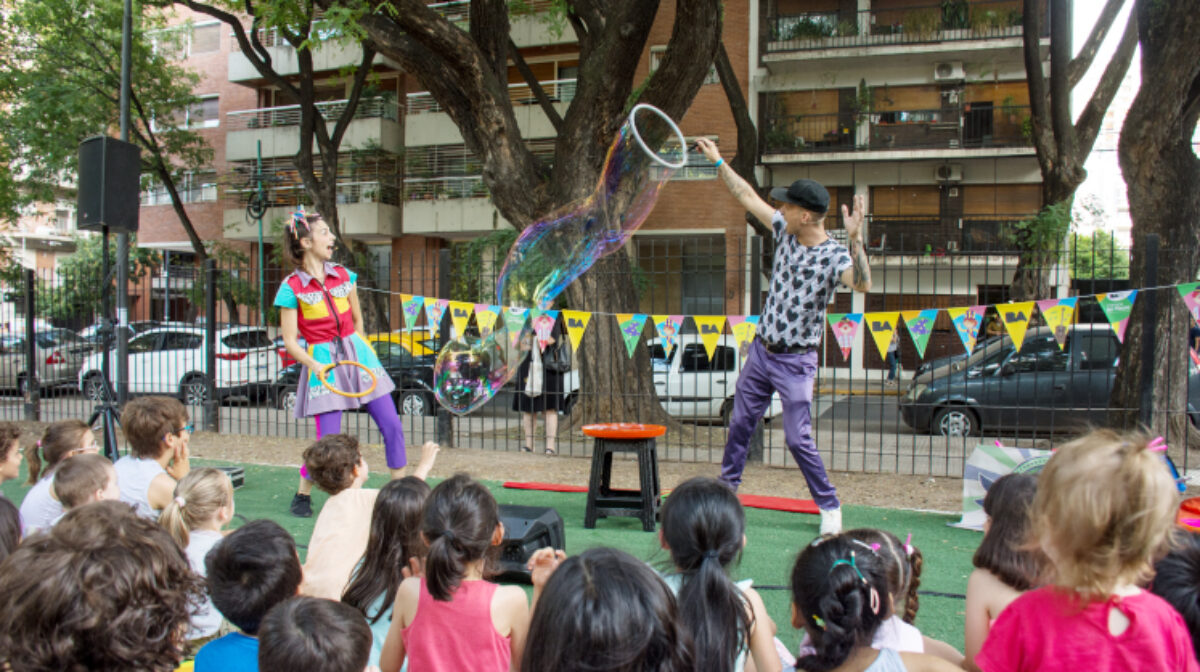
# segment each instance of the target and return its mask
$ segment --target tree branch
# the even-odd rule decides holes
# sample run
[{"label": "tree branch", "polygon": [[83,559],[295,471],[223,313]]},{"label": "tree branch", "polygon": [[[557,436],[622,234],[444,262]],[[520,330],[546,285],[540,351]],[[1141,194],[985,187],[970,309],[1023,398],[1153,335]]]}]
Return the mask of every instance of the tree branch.
[{"label": "tree branch", "polygon": [[[253,29],[249,36],[238,17],[219,8],[192,0],[179,0],[181,4],[192,10],[212,17],[223,22],[230,27],[243,54],[266,80],[278,87],[296,103],[300,102],[299,90],[289,81],[274,70],[269,53],[258,38],[258,29]],[[256,28],[261,19],[254,17],[251,27]],[[246,7],[253,9],[248,1]]]},{"label": "tree branch", "polygon": [[556,134],[562,131],[563,121],[557,110],[516,46],[510,38],[509,51],[516,67],[530,88],[541,108],[555,129]]},{"label": "tree branch", "polygon": [[1050,81],[1050,109],[1051,125],[1060,162],[1077,156],[1074,128],[1070,110],[1070,90],[1067,85],[1067,70],[1070,60],[1069,46],[1071,25],[1069,19],[1070,13],[1068,3],[1064,0],[1050,0],[1051,24],[1050,53],[1051,62]]},{"label": "tree branch", "polygon": [[[745,180],[757,192],[762,191],[754,171],[757,158],[757,129],[751,117],[737,77],[730,62],[726,48],[723,43],[719,44],[714,63],[737,128],[737,151],[729,162],[732,169]],[[746,220],[758,235],[768,239],[772,237],[772,231],[756,217],[747,213]]]},{"label": "tree branch", "polygon": [[1074,89],[1089,69],[1100,47],[1124,4],[1125,0],[1107,0],[1089,36],[1077,55],[1070,63],[1067,69],[1068,88]]},{"label": "tree branch", "polygon": [[1125,31],[1117,48],[1110,60],[1093,94],[1085,106],[1076,123],[1075,128],[1076,141],[1081,160],[1090,153],[1103,122],[1104,116],[1127,73],[1138,43],[1138,29],[1136,15],[1131,13]]},{"label": "tree branch", "polygon": [[1183,124],[1182,131],[1186,140],[1190,140],[1194,136],[1198,123],[1200,123],[1200,74],[1197,74],[1189,88],[1183,107]]},{"label": "tree branch", "polygon": [[503,0],[472,0],[469,5],[469,34],[483,55],[484,62],[488,64],[490,73],[500,81],[507,82],[507,68],[510,27],[507,3]]},{"label": "tree branch", "polygon": [[350,124],[353,120],[360,102],[362,91],[371,69],[371,65],[376,52],[370,47],[363,44],[363,55],[358,68],[356,69],[350,93],[346,103],[336,121],[330,141],[334,147],[340,147],[343,138]]},{"label": "tree branch", "polygon": [[1037,0],[1023,0],[1023,54],[1029,92],[1031,118],[1034,128],[1034,140],[1041,162],[1053,161],[1057,154],[1057,149],[1046,133],[1051,127],[1050,117],[1048,109],[1048,96],[1043,69],[1040,46],[1041,18]]}]

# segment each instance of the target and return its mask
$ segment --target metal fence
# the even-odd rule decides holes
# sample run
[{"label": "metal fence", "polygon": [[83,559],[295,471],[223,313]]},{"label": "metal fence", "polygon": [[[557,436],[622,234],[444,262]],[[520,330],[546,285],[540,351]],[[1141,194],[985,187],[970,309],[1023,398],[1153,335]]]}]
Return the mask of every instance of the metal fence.
[{"label": "metal fence", "polygon": [[[1093,295],[1128,288],[1129,254],[1112,243],[1072,244],[1045,273],[1054,297],[1080,297],[1071,336],[1061,348],[1050,328],[1032,323],[1021,350],[1014,353],[1008,336],[988,340],[984,327],[969,358],[944,308],[1004,304],[1019,258],[1014,252],[936,249],[906,243],[902,230],[871,254],[874,291],[865,295],[839,291],[828,311],[846,313],[940,309],[937,317],[918,328],[929,339],[922,357],[912,338],[913,323],[900,323],[897,382],[888,383],[888,364],[864,325],[847,357],[829,332],[821,352],[812,413],[817,445],[830,469],[958,476],[975,445],[1001,440],[1007,445],[1044,446],[1089,424],[1107,425],[1116,416],[1108,397],[1120,360],[1140,355],[1124,351]],[[103,279],[94,274],[66,278],[61,272],[28,272],[23,286],[8,288],[7,297],[18,315],[0,345],[0,420],[86,418],[111,395],[170,394],[183,399],[198,427],[233,434],[313,440],[315,423],[291,415],[295,378],[288,379],[275,311],[260,315],[252,299],[232,314],[225,296],[259,285],[258,267],[218,268],[214,266],[188,274],[172,268],[170,283],[155,276],[131,280],[127,386],[118,391],[102,384],[98,305]],[[359,295],[369,322],[368,333],[397,384],[396,398],[410,446],[430,439],[462,447],[516,452],[523,444],[521,416],[512,409],[512,386],[474,413],[459,418],[440,410],[428,388],[430,360],[450,328],[448,315],[439,329],[423,321],[414,329],[404,330],[400,294],[491,304],[499,264],[493,254],[468,245],[380,257],[378,267],[360,267]],[[768,285],[761,239],[742,247],[721,237],[685,239],[638,237],[629,248],[633,271],[622,280],[634,283],[644,314],[697,316],[757,314]],[[695,320],[685,317],[674,353],[665,353],[650,323],[636,347],[647,349],[661,408],[675,420],[659,448],[661,459],[718,463],[723,454],[729,408],[744,353],[727,329],[710,354],[698,337]],[[1170,357],[1156,363],[1154,375],[1188,379],[1189,394],[1153,411],[1194,421],[1192,400],[1200,409],[1200,378],[1185,339],[1191,318],[1175,288],[1143,289],[1136,300],[1154,299],[1172,321]],[[779,417],[768,417],[757,438],[764,463],[793,467]],[[580,433],[576,406],[559,416],[558,452],[578,456],[590,454],[591,442]],[[621,389],[592,390],[585,371],[574,371],[564,384],[568,404],[577,404],[589,395],[624,396]],[[366,413],[349,413],[343,428],[372,444],[382,440]],[[639,416],[589,420],[642,421],[656,418],[653,397],[638,398]],[[270,298],[288,270],[268,267],[262,276]],[[1183,448],[1172,448],[1172,456],[1183,470],[1196,462]],[[587,311],[601,304],[594,296],[568,308]],[[595,313],[590,329],[613,315]],[[536,446],[542,447],[544,423],[538,422]],[[1163,250],[1160,259],[1183,251]]]}]

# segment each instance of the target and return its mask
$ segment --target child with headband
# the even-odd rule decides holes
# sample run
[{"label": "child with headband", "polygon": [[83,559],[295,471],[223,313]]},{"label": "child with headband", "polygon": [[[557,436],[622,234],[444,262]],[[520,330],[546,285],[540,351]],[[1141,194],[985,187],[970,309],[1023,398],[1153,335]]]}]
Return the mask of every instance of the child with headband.
[{"label": "child with headband", "polygon": [[1163,599],[1139,588],[1151,575],[1154,560],[1167,549],[1179,499],[1175,482],[1162,457],[1162,441],[1100,429],[1059,447],[1040,474],[1031,512],[1031,540],[1045,552],[1052,570],[1052,584],[1024,593],[1000,612],[974,662],[984,672],[1016,670],[1200,670],[1184,619]]},{"label": "child with headband", "polygon": [[[295,415],[298,419],[316,417],[317,438],[340,433],[342,411],[363,408],[370,414],[383,436],[387,463],[393,478],[405,477],[407,460],[402,426],[391,396],[395,386],[365,336],[362,314],[356,291],[357,274],[332,261],[336,240],[328,225],[315,214],[306,215],[302,208],[294,214],[284,233],[283,250],[295,270],[283,280],[273,303],[280,311],[282,334],[287,352],[303,365],[297,388]],[[302,468],[299,488],[290,506],[293,515],[311,517],[311,482]],[[331,386],[347,394],[365,393],[374,385],[374,389],[360,397],[350,397],[333,392],[319,378],[325,366],[347,360],[357,362],[367,370],[351,365],[334,366],[326,375]],[[300,346],[298,336],[306,341],[307,347]]]}]

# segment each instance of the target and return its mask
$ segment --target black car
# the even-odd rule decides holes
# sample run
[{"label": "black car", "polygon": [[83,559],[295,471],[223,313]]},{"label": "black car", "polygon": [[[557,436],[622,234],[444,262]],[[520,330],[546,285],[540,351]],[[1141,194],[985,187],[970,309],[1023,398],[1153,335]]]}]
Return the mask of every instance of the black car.
[{"label": "black car", "polygon": [[[433,394],[433,370],[437,354],[414,356],[398,344],[382,341],[371,341],[383,366],[397,387],[392,395],[396,403],[399,415],[420,416],[434,415],[437,404]],[[293,410],[296,402],[296,391],[301,368],[301,364],[295,363],[282,369],[272,385],[271,396],[273,405],[284,410]]]}]

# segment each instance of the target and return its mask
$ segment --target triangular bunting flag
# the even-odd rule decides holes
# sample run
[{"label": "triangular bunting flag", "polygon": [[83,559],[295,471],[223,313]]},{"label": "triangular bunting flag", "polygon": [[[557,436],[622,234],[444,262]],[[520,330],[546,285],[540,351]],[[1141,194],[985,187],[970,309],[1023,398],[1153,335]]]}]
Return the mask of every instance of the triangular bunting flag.
[{"label": "triangular bunting flag", "polygon": [[1198,326],[1200,326],[1200,282],[1181,284],[1177,288],[1186,305],[1191,316]]},{"label": "triangular bunting flag", "polygon": [[946,310],[967,353],[973,353],[986,310],[986,306],[979,306],[950,308]]},{"label": "triangular bunting flag", "polygon": [[899,312],[877,312],[864,314],[863,318],[866,323],[873,337],[879,351],[881,358],[886,358],[887,349],[894,335],[898,324]]},{"label": "triangular bunting flag", "polygon": [[903,311],[901,314],[911,339],[918,352],[920,358],[924,359],[925,351],[933,331],[934,324],[937,319],[938,309],[926,309],[917,311]]},{"label": "triangular bunting flag", "polygon": [[562,313],[567,332],[573,351],[578,351],[580,343],[592,316],[591,312],[564,310]]},{"label": "triangular bunting flag", "polygon": [[644,326],[648,316],[643,314],[616,314],[615,316],[619,324],[629,357],[632,357],[635,348],[640,340]]},{"label": "triangular bunting flag", "polygon": [[1099,303],[1116,334],[1119,341],[1123,343],[1124,336],[1137,294],[1137,289],[1123,292],[1113,292],[1098,295],[1097,299]]},{"label": "triangular bunting flag", "polygon": [[1067,297],[1065,298],[1040,300],[1036,302],[1039,310],[1046,323],[1052,330],[1061,350],[1065,349],[1065,344],[1069,334],[1070,325],[1073,324],[1077,297]]},{"label": "triangular bunting flag", "polygon": [[681,315],[655,315],[651,318],[656,329],[665,356],[669,357],[671,353],[678,343],[680,328],[685,317]]},{"label": "triangular bunting flag", "polygon": [[474,311],[477,324],[482,338],[487,338],[494,331],[497,320],[501,311],[499,306],[482,303],[474,305]]},{"label": "triangular bunting flag", "polygon": [[713,359],[716,347],[724,331],[725,317],[723,314],[718,316],[692,316],[700,335],[701,340],[705,347],[709,360]]},{"label": "triangular bunting flag", "polygon": [[747,355],[750,344],[756,336],[756,332],[759,319],[759,315],[740,316],[742,315],[729,315],[727,319],[738,346],[739,350],[743,358]]},{"label": "triangular bunting flag", "polygon": [[510,307],[503,310],[504,325],[508,332],[509,344],[510,348],[517,348],[520,341],[522,331],[529,316],[530,310],[526,308]]},{"label": "triangular bunting flag", "polygon": [[539,352],[544,352],[552,337],[552,333],[558,317],[559,311],[555,310],[534,310],[532,322],[536,340],[539,348]]},{"label": "triangular bunting flag", "polygon": [[997,304],[995,307],[1017,351],[1022,347],[1024,338],[1028,328],[1034,306],[1034,301]]},{"label": "triangular bunting flag", "polygon": [[857,313],[841,314],[829,313],[827,318],[836,341],[841,351],[844,360],[848,360],[858,330],[863,318],[863,314]]},{"label": "triangular bunting flag", "polygon": [[447,299],[439,299],[431,297],[424,297],[424,305],[429,328],[436,331],[440,326],[443,317],[449,303]]},{"label": "triangular bunting flag", "polygon": [[408,329],[415,329],[420,316],[425,297],[401,294],[401,303],[405,326]]},{"label": "triangular bunting flag", "polygon": [[467,302],[451,301],[448,304],[448,308],[456,336],[461,337],[465,332],[473,312],[473,304]]}]

